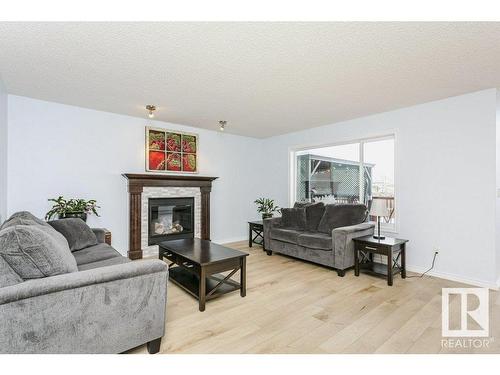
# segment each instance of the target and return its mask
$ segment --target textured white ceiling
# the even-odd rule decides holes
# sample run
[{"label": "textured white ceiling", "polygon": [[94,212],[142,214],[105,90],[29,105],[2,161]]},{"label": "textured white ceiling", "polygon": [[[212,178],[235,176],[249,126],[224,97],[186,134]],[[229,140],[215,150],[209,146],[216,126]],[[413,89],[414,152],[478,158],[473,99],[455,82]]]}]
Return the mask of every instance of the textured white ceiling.
[{"label": "textured white ceiling", "polygon": [[217,130],[220,118],[228,121],[227,132],[256,137],[266,137],[313,127],[487,88],[500,87],[500,23],[0,23],[0,72],[9,93],[145,118],[144,106],[149,103],[159,106],[158,120]]}]

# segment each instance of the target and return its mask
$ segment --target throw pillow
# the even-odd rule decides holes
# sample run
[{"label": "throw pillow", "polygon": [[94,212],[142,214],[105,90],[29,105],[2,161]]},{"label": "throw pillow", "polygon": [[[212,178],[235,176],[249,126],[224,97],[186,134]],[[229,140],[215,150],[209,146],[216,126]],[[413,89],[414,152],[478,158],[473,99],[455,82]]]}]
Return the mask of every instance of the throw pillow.
[{"label": "throw pillow", "polygon": [[317,231],[320,222],[324,213],[325,206],[322,202],[316,203],[300,202],[296,202],[293,208],[305,208],[306,212],[306,230],[313,232]]},{"label": "throw pillow", "polygon": [[20,211],[22,212],[17,212],[12,215],[9,219],[4,222],[0,228],[0,230],[8,228],[17,225],[39,225],[48,227],[48,224],[44,221],[36,217],[28,211]]},{"label": "throw pillow", "polygon": [[282,227],[287,229],[306,230],[306,213],[304,208],[281,208],[282,217],[281,221]]},{"label": "throw pillow", "polygon": [[309,202],[295,202],[294,207],[295,208],[305,208],[311,205],[313,203]]},{"label": "throw pillow", "polygon": [[368,213],[367,208],[364,204],[334,204],[330,205],[326,205],[324,213],[318,226],[318,231],[324,233],[331,234],[332,230],[341,227],[359,224],[365,221]]},{"label": "throw pillow", "polygon": [[0,255],[19,276],[24,280],[44,277],[78,271],[75,259],[71,253],[66,238],[49,226],[33,225],[17,225],[0,230]]},{"label": "throw pillow", "polygon": [[67,218],[65,219],[56,220],[48,222],[54,229],[63,235],[66,239],[72,252],[92,246],[97,245],[98,241],[96,236],[89,226],[80,218]]},{"label": "throw pillow", "polygon": [[0,288],[1,288],[17,284],[23,282],[23,280],[10,266],[3,258],[4,257],[0,256]]}]

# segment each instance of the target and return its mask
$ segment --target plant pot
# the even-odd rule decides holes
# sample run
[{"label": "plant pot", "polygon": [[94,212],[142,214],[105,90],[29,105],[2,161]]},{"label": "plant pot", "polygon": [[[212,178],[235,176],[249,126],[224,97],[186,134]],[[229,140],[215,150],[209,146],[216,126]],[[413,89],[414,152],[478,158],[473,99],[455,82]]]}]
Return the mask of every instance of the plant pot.
[{"label": "plant pot", "polygon": [[262,219],[264,220],[270,218],[274,217],[273,216],[273,214],[271,213],[263,213],[262,215]]},{"label": "plant pot", "polygon": [[59,215],[59,219],[70,218],[79,218],[86,222],[87,218],[87,213],[81,212],[66,212],[68,213],[60,214]]}]

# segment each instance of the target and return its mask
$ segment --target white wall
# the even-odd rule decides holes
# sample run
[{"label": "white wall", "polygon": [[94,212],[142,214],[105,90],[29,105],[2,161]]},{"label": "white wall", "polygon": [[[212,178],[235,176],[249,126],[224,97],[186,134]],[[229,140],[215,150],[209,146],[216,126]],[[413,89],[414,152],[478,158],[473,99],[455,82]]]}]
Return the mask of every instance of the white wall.
[{"label": "white wall", "polygon": [[496,284],[497,274],[495,251],[495,202],[496,180],[495,174],[496,122],[495,116],[496,90],[492,89],[375,115],[276,137],[264,139],[267,172],[263,179],[266,183],[266,195],[276,198],[281,206],[288,206],[289,178],[288,160],[290,147],[309,145],[318,145],[392,133],[396,133],[396,186],[399,236],[410,240],[408,248],[408,265],[412,270],[423,271],[430,266],[435,248],[439,248],[439,254],[433,274],[449,278],[466,281],[476,284],[492,286]]},{"label": "white wall", "polygon": [[0,78],[0,224],[5,219],[7,211],[7,149],[8,111],[8,96],[3,84],[1,77]]},{"label": "white wall", "polygon": [[200,175],[219,176],[213,185],[211,200],[211,232],[213,240],[225,242],[247,238],[247,221],[258,217],[253,202],[258,195],[262,185],[259,175],[262,165],[259,161],[261,144],[259,140],[160,122],[80,108],[11,95],[9,99],[9,149],[8,214],[21,210],[29,210],[41,217],[49,210],[48,198],[57,196],[95,198],[102,207],[101,218],[89,217],[89,225],[106,227],[112,231],[114,246],[125,255],[128,247],[128,205],[127,184],[121,173],[145,173],[145,126],[149,124],[159,127],[195,132],[200,135],[199,156]]}]

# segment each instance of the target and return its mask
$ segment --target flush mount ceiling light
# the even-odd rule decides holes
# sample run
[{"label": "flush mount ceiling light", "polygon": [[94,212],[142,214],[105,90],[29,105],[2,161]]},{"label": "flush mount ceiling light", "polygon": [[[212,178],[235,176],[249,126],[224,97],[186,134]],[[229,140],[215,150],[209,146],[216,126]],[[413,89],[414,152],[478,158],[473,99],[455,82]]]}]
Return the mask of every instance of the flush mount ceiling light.
[{"label": "flush mount ceiling light", "polygon": [[225,129],[225,128],[227,121],[223,120],[221,120],[219,121],[220,127],[220,131],[224,131]]},{"label": "flush mount ceiling light", "polygon": [[146,105],[146,110],[148,110],[148,116],[149,118],[153,118],[154,116],[154,111],[156,110],[156,106],[154,105]]}]

